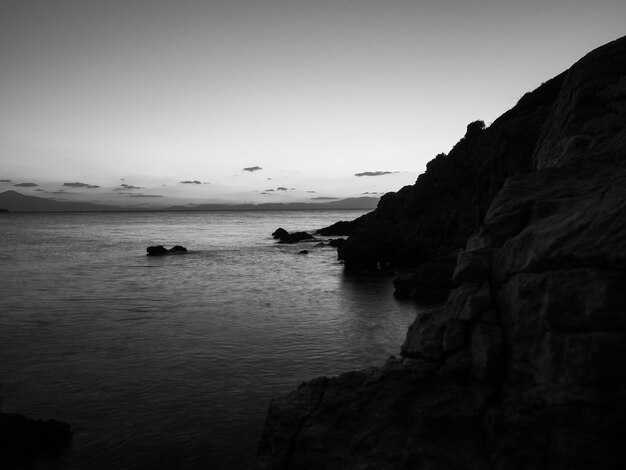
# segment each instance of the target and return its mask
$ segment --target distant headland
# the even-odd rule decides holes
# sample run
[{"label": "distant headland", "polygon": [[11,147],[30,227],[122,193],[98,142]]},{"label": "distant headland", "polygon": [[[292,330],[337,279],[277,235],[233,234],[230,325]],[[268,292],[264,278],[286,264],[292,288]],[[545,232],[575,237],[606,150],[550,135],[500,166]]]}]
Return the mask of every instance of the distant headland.
[{"label": "distant headland", "polygon": [[13,190],[0,193],[0,211],[5,212],[87,212],[150,211],[265,211],[288,210],[371,210],[377,207],[379,197],[357,197],[321,202],[313,202],[269,203],[255,204],[249,203],[237,204],[215,203],[168,206],[148,208],[129,207],[74,201],[57,201],[50,199],[26,195]]}]

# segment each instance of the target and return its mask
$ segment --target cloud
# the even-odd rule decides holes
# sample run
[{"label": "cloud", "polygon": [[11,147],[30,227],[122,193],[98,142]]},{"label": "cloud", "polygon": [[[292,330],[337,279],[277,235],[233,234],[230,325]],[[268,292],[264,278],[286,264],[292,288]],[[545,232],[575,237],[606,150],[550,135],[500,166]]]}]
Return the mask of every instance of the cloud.
[{"label": "cloud", "polygon": [[144,189],[141,187],[139,187],[127,184],[122,184],[116,188],[114,188],[114,191],[129,191],[139,189]]},{"label": "cloud", "polygon": [[156,198],[163,197],[162,195],[146,194],[125,194],[126,197],[141,198]]},{"label": "cloud", "polygon": [[37,188],[39,189],[36,189],[33,191],[46,192],[44,189]]},{"label": "cloud", "polygon": [[202,184],[202,182],[197,180],[192,180],[194,181],[188,180],[184,180],[186,181],[180,181],[180,184],[198,184],[196,185]]},{"label": "cloud", "polygon": [[365,192],[361,194],[366,195],[374,195],[383,194],[385,193],[377,192]]},{"label": "cloud", "polygon": [[242,172],[243,171],[253,172],[255,171],[262,170],[262,167],[256,166],[252,166],[254,167],[249,167],[243,168]]},{"label": "cloud", "polygon": [[19,183],[13,185],[16,187],[36,187],[40,185],[33,183],[28,182],[30,183]]},{"label": "cloud", "polygon": [[48,192],[51,194],[77,194],[79,193],[72,192],[68,192],[64,190],[61,190],[63,189],[52,192]]},{"label": "cloud", "polygon": [[64,188],[65,187],[82,188],[93,189],[100,188],[100,186],[87,184],[86,183],[76,182],[71,182],[69,183],[63,183]]},{"label": "cloud", "polygon": [[340,198],[332,197],[313,197],[315,198],[311,198],[311,200],[337,200]]},{"label": "cloud", "polygon": [[264,191],[268,192],[272,192],[276,190],[272,189],[267,189]]},{"label": "cloud", "polygon": [[9,179],[0,179],[0,183],[5,182],[5,183],[9,183],[12,181]]},{"label": "cloud", "polygon": [[309,193],[316,193],[316,191],[312,190],[310,190],[305,192]]},{"label": "cloud", "polygon": [[397,172],[385,171],[365,171],[367,172],[356,173],[354,176],[360,177],[365,176],[379,176],[386,175],[394,173],[399,173],[396,171]]},{"label": "cloud", "polygon": [[286,191],[289,190],[285,187],[277,187],[276,190],[279,191]]}]

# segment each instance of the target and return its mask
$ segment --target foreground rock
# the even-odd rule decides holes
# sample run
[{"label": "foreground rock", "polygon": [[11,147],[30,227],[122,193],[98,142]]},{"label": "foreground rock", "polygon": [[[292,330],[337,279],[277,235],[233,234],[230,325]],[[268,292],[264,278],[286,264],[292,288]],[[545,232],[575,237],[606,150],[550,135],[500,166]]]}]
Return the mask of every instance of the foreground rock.
[{"label": "foreground rock", "polygon": [[306,232],[296,232],[290,233],[283,228],[279,228],[274,232],[272,234],[273,238],[278,239],[279,243],[289,244],[296,243],[303,241],[312,241],[316,239],[310,234]]},{"label": "foreground rock", "polygon": [[453,279],[456,286],[443,307],[419,315],[407,334],[400,359],[390,359],[383,367],[310,381],[290,394],[271,403],[259,447],[257,469],[619,469],[626,468],[626,262],[626,80],[626,37],[590,53],[561,78],[562,88],[536,141],[532,171],[511,176],[498,192],[479,227],[458,257]]},{"label": "foreground rock", "polygon": [[161,245],[156,246],[151,246],[147,247],[147,256],[159,256],[171,254],[180,254],[187,253],[188,250],[185,247],[177,245],[169,249],[168,249]]},{"label": "foreground rock", "polygon": [[35,459],[52,455],[61,451],[67,447],[72,437],[72,432],[68,424],[54,420],[43,421],[30,419],[18,414],[0,413],[0,468],[15,469],[28,468]]}]

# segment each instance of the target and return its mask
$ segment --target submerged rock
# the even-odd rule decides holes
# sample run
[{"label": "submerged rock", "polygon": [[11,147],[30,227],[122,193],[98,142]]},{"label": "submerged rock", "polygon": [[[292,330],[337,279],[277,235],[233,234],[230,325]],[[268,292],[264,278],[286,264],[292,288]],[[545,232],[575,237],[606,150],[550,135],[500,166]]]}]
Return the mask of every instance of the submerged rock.
[{"label": "submerged rock", "polygon": [[[409,330],[399,359],[390,359],[384,366],[334,377],[316,379],[271,402],[257,456],[257,469],[446,469],[507,470],[544,469],[626,469],[625,433],[626,425],[626,312],[626,80],[626,37],[590,53],[559,79],[558,89],[525,95],[518,105],[547,108],[540,112],[547,120],[532,143],[538,148],[533,171],[511,175],[496,193],[480,225],[459,254],[453,277],[454,287],[443,307],[420,314]],[[569,154],[567,142],[581,134],[592,141],[585,152],[576,144]],[[518,146],[528,145],[522,129]],[[517,141],[511,133],[507,146]]]},{"label": "submerged rock", "polygon": [[161,245],[156,246],[151,246],[147,247],[147,256],[158,256],[172,254],[182,254],[188,251],[185,247],[178,245],[175,246],[170,249],[168,249]]}]

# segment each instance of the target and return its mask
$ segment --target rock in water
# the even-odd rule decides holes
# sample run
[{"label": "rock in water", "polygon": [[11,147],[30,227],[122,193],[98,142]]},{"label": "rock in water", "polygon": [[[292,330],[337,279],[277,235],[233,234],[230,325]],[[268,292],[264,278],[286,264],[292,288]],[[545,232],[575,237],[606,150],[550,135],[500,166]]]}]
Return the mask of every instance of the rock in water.
[{"label": "rock in water", "polygon": [[164,246],[160,245],[156,246],[151,246],[147,247],[147,255],[152,256],[164,255],[169,253],[169,249],[168,251]]},{"label": "rock in water", "polygon": [[315,240],[312,235],[304,231],[298,232],[288,233],[284,228],[279,228],[272,234],[273,238],[279,239],[279,243],[291,244],[303,241]]},{"label": "rock in water", "polygon": [[182,254],[188,251],[185,247],[178,245],[175,246],[170,249],[168,249],[161,245],[156,246],[151,246],[147,247],[147,256],[159,256],[171,254]]},{"label": "rock in water", "polygon": [[[542,122],[534,131],[507,126],[499,147],[522,159],[533,154],[531,171],[512,173],[490,201],[487,212],[457,260],[453,280],[456,286],[442,308],[419,315],[407,334],[400,359],[391,358],[383,367],[313,380],[271,403],[258,450],[257,469],[513,469],[626,469],[626,410],[626,199],[626,37],[591,52],[556,81],[549,82],[519,101],[527,112],[509,111],[501,119],[515,118],[519,124]],[[432,212],[424,211],[418,227],[427,227]],[[397,197],[380,203],[392,214]],[[487,190],[476,188],[477,204],[483,204]],[[489,131],[472,128],[473,138]],[[412,189],[402,195],[408,204]],[[526,133],[537,133],[529,142]]]},{"label": "rock in water", "polygon": [[289,231],[288,233],[285,229],[281,227],[272,233],[272,237],[279,240],[289,236]]}]

